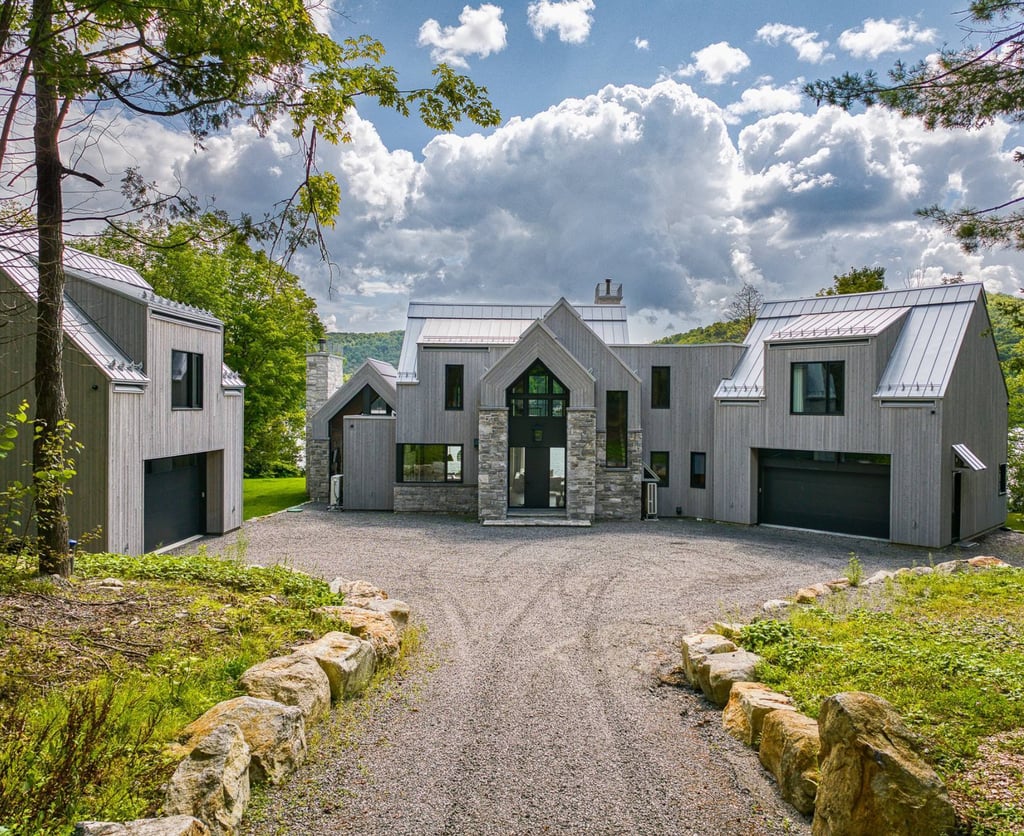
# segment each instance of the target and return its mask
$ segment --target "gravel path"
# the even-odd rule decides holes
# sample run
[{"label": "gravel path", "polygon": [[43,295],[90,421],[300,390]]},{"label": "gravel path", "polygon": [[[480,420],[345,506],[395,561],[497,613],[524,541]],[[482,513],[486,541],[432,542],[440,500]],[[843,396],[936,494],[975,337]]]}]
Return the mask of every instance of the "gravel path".
[{"label": "gravel path", "polygon": [[[590,529],[490,527],[451,518],[331,512],[309,506],[301,513],[283,513],[247,523],[241,533],[207,542],[214,553],[242,538],[245,560],[265,564],[283,561],[320,576],[367,579],[407,602],[426,629],[425,650],[414,659],[412,670],[363,706],[351,740],[322,740],[292,783],[272,793],[264,821],[251,825],[251,834],[731,834],[810,833],[809,823],[781,800],[752,753],[720,731],[720,715],[693,693],[657,685],[658,667],[678,660],[673,643],[716,619],[748,617],[765,599],[791,594],[797,587],[843,574],[851,552],[856,552],[867,572],[929,562],[929,552],[881,543],[797,532],[676,520],[596,525]],[[998,534],[973,551],[1017,559],[1018,537]]]}]

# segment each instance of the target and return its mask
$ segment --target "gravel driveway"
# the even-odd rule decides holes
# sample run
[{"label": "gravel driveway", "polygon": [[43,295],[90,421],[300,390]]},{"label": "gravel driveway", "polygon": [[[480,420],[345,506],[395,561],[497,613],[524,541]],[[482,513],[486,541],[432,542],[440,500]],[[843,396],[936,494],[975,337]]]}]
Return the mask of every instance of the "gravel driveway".
[{"label": "gravel driveway", "polygon": [[[722,834],[810,833],[809,823],[781,800],[752,753],[720,731],[720,714],[693,693],[658,685],[657,669],[678,659],[674,644],[682,634],[704,628],[714,619],[745,618],[768,598],[787,596],[798,587],[843,574],[852,551],[867,571],[928,563],[930,552],[882,543],[798,532],[676,520],[598,524],[590,528],[499,528],[443,517],[331,512],[307,505],[302,513],[283,513],[247,523],[240,533],[207,541],[212,553],[243,539],[247,561],[264,564],[282,561],[328,579],[339,576],[369,580],[408,604],[427,630],[424,652],[385,695],[369,701],[352,741],[321,741],[292,783],[272,793],[265,821],[250,826],[253,834]],[[1021,537],[999,533],[970,552],[997,554],[1018,563]]]}]

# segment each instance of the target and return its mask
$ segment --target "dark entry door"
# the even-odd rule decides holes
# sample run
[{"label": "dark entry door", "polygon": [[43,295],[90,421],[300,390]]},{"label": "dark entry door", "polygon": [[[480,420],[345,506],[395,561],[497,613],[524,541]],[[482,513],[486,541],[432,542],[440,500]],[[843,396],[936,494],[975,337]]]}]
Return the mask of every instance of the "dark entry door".
[{"label": "dark entry door", "polygon": [[959,541],[961,533],[961,516],[962,494],[962,473],[958,471],[954,472],[952,522],[951,538],[953,542]]},{"label": "dark entry door", "polygon": [[527,447],[525,451],[525,501],[524,506],[530,508],[542,508],[549,507],[550,475],[550,450],[545,447],[539,448]]},{"label": "dark entry door", "polygon": [[150,460],[145,463],[144,492],[144,547],[147,551],[206,532],[206,453]]}]

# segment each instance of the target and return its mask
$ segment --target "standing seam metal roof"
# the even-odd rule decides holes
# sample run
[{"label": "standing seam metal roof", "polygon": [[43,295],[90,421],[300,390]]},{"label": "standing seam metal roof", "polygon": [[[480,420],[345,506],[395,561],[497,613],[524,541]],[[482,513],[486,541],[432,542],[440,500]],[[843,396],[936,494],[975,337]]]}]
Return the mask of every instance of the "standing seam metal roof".
[{"label": "standing seam metal roof", "polygon": [[[849,325],[858,324],[860,335],[872,335],[865,330],[871,322],[876,334],[897,320],[897,310],[906,309],[898,338],[875,393],[877,397],[932,398],[944,395],[970,316],[984,289],[981,284],[962,284],[776,302],[765,304],[745,341],[747,349],[729,378],[722,381],[715,394],[720,399],[763,398],[764,345],[775,335],[809,334],[817,327],[844,322],[842,315],[860,311],[864,316],[847,320]],[[838,335],[826,335],[834,340]]]}]

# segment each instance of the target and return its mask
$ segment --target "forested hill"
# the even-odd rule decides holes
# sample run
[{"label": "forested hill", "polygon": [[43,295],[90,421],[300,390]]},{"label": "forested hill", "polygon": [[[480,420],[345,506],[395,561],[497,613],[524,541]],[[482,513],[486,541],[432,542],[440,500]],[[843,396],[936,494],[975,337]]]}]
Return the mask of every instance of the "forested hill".
[{"label": "forested hill", "polygon": [[395,366],[398,366],[404,330],[371,333],[353,332],[335,332],[327,334],[328,350],[333,353],[341,353],[344,357],[344,372],[346,377],[355,372],[366,359],[371,358],[388,362]]},{"label": "forested hill", "polygon": [[667,336],[654,341],[657,344],[701,344],[727,342],[742,342],[745,335],[745,329],[741,322],[714,322],[707,326],[700,326],[689,331]]}]

